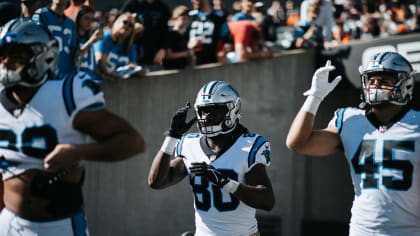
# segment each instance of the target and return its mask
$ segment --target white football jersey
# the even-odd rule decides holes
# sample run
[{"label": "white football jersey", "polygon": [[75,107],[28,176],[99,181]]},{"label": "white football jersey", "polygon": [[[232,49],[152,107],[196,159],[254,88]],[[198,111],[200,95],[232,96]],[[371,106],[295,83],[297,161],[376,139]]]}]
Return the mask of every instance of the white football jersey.
[{"label": "white football jersey", "polygon": [[52,151],[57,144],[83,144],[88,142],[88,136],[74,129],[72,124],[75,116],[81,109],[99,109],[104,107],[104,100],[103,95],[98,84],[93,81],[86,73],[81,72],[76,75],[69,75],[60,80],[49,80],[44,84],[40,88],[31,100],[24,108],[20,114],[15,116],[8,112],[2,103],[0,106],[0,155],[6,159],[0,162],[0,171],[2,172],[4,180],[11,177],[18,175],[29,169],[44,169],[43,164],[43,160],[48,153]]},{"label": "white football jersey", "polygon": [[[213,235],[222,236],[226,235],[233,236],[248,236],[258,231],[257,222],[255,216],[256,209],[247,205],[229,193],[225,192],[212,184],[207,179],[197,176],[193,177],[189,174],[190,183],[192,187],[194,198],[196,229],[195,236]],[[268,166],[270,162],[270,144],[260,135],[253,133],[248,133],[242,134],[230,148],[218,157],[207,155],[205,150],[208,146],[203,147],[199,140],[203,137],[199,132],[182,137],[177,146],[176,155],[182,157],[187,170],[193,162],[205,162],[212,165],[226,176],[241,183],[245,183],[245,175],[258,163]]]},{"label": "white football jersey", "polygon": [[353,108],[342,108],[337,110],[335,116],[330,123],[338,129],[344,149],[345,155],[351,168],[351,173],[355,194],[350,225],[350,236],[389,235],[420,235],[420,111],[410,110],[391,126],[387,127],[380,126],[376,119],[366,114],[364,110]]}]

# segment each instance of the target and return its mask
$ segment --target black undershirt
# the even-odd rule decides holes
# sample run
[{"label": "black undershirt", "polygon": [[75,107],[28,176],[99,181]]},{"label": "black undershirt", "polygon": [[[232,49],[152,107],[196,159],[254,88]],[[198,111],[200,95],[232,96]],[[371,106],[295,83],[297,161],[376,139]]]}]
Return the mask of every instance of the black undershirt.
[{"label": "black undershirt", "polygon": [[231,143],[224,149],[218,152],[213,151],[209,146],[206,140],[206,136],[202,136],[200,140],[200,145],[203,151],[210,160],[212,156],[216,156],[216,159],[220,156],[232,146],[241,135],[249,132],[247,128],[246,128],[240,124],[238,124],[234,130],[230,133],[226,134],[223,135],[231,135]]},{"label": "black undershirt", "polygon": [[0,102],[7,111],[12,115],[16,117],[20,115],[23,111],[26,106],[26,104],[19,104],[15,101],[10,98],[12,95],[7,93],[6,89],[2,89],[0,93]]},{"label": "black undershirt", "polygon": [[381,129],[386,131],[387,130],[393,125],[404,117],[405,115],[411,108],[410,106],[404,106],[400,113],[393,117],[388,124],[382,124],[377,118],[370,108],[367,110],[366,111],[366,117],[370,122],[373,125],[378,129],[382,130]]}]

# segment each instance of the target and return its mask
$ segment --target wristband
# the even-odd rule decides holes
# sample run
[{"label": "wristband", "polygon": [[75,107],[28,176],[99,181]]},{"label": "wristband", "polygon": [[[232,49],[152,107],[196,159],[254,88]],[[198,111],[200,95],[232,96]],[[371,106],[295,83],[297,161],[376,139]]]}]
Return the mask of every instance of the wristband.
[{"label": "wristband", "polygon": [[228,192],[232,194],[235,193],[240,184],[239,182],[233,180],[229,180],[229,182],[225,184],[222,188],[223,190]]},{"label": "wristband", "polygon": [[179,140],[179,139],[168,136],[167,136],[164,141],[162,145],[160,150],[165,153],[169,155],[172,155]]},{"label": "wristband", "polygon": [[306,99],[302,107],[301,108],[302,111],[308,112],[314,115],[316,115],[318,109],[320,104],[322,101],[321,99],[312,95],[309,95]]}]

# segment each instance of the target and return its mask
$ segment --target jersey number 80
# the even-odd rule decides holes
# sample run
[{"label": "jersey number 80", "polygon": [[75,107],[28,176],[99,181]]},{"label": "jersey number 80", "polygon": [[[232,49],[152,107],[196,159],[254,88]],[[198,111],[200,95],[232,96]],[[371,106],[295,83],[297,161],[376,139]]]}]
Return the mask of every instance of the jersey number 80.
[{"label": "jersey number 80", "polygon": [[[224,202],[222,190],[218,187],[212,184],[205,178],[194,176],[196,177],[190,177],[190,182],[194,195],[196,208],[203,211],[207,211],[210,209],[212,200],[213,198],[213,204],[216,209],[221,212],[226,211],[230,211],[235,210],[238,206],[240,202],[238,199],[231,194],[229,194],[231,200]],[[234,180],[238,180],[238,175],[233,170],[229,169],[217,169],[227,177]],[[211,186],[211,190],[209,190],[209,185]],[[199,180],[197,184],[196,180]],[[201,196],[201,199],[198,197]]]}]

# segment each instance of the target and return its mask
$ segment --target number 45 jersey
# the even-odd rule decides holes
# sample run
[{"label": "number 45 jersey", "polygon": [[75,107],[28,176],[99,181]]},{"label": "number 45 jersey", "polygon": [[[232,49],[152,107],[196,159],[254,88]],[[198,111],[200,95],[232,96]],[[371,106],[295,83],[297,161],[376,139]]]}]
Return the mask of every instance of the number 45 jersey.
[{"label": "number 45 jersey", "polygon": [[350,225],[350,235],[420,235],[420,115],[420,111],[410,110],[400,116],[400,119],[388,127],[380,126],[374,117],[363,110],[352,108],[341,108],[336,111],[336,115],[330,123],[339,131],[345,154],[351,168],[351,173],[355,194]]},{"label": "number 45 jersey", "polygon": [[[207,179],[197,176],[193,177],[190,175],[190,182],[194,195],[196,230],[196,236],[211,235],[224,236],[228,236],[250,235],[258,231],[255,215],[256,210],[242,202],[231,194],[224,191],[210,183]],[[188,172],[192,162],[205,162],[213,166],[226,176],[241,183],[245,183],[245,176],[255,165],[260,164],[268,166],[270,162],[270,144],[262,136],[252,133],[246,133],[241,135],[229,149],[215,159],[215,156],[206,154],[208,147],[205,143],[205,137],[200,134],[190,134],[184,137],[179,141],[176,152],[176,156],[182,157]]]},{"label": "number 45 jersey", "polygon": [[43,165],[43,161],[47,154],[51,152],[57,144],[83,144],[88,142],[88,136],[78,131],[73,128],[73,122],[74,118],[79,111],[89,109],[100,109],[104,107],[104,98],[99,86],[85,73],[81,72],[76,75],[71,74],[60,80],[49,80],[41,86],[37,92],[26,106],[21,110],[20,114],[12,114],[6,108],[7,101],[5,99],[4,90],[0,91],[2,98],[0,108],[0,156],[4,156],[5,160],[0,162],[0,172],[2,172],[4,180],[20,174],[29,169],[44,169]]}]

